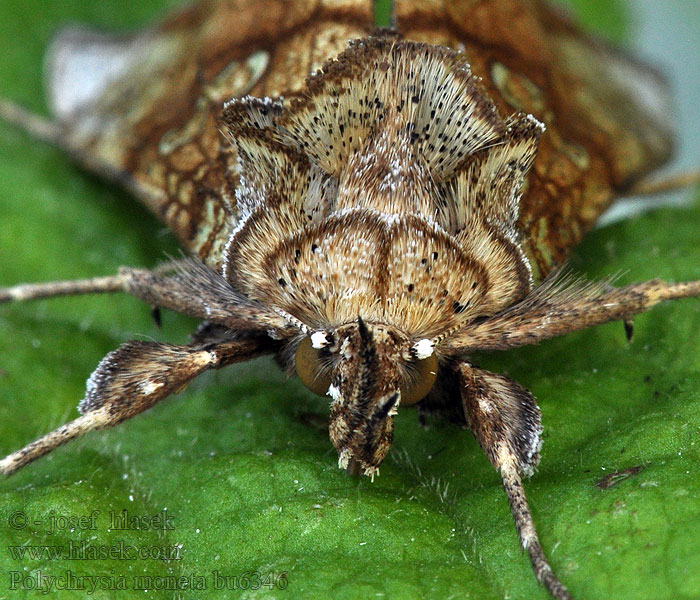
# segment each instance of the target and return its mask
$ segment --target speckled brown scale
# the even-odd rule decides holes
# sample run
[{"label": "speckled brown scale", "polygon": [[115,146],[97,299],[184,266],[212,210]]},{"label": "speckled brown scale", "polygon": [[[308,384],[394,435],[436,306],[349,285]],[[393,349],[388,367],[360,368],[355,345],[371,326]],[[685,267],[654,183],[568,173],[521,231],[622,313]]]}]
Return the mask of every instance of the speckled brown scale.
[{"label": "speckled brown scale", "polygon": [[[49,55],[52,101],[66,135],[62,143],[88,167],[116,179],[133,191],[163,220],[185,246],[215,267],[219,264],[225,242],[237,218],[235,195],[238,178],[236,150],[220,135],[220,114],[223,101],[249,93],[264,96],[288,95],[299,90],[310,70],[344,49],[347,39],[367,34],[373,27],[369,3],[323,1],[289,4],[277,0],[234,2],[223,0],[209,0],[189,7],[159,26],[126,39],[71,29],[58,36]],[[127,63],[126,69],[113,59],[104,60],[104,83],[90,98],[72,98],[75,80],[60,74],[73,72],[67,66],[79,63],[87,49],[99,52],[117,45]]]},{"label": "speckled brown scale", "polygon": [[[223,274],[246,296],[271,303],[315,330],[341,325],[360,317],[368,322],[392,324],[414,339],[435,336],[479,316],[491,315],[517,301],[529,291],[532,281],[528,259],[521,250],[515,225],[520,187],[532,163],[542,126],[529,116],[517,115],[504,120],[477,84],[462,56],[447,49],[400,41],[394,34],[387,34],[357,42],[308,81],[307,92],[286,105],[245,99],[228,103],[223,118],[238,149],[243,173],[238,195],[242,221],[225,248]],[[323,181],[326,194],[315,194],[314,181]]]},{"label": "speckled brown scale", "polygon": [[[210,0],[186,9],[159,27],[129,38],[113,38],[73,29],[58,37],[49,58],[53,103],[66,131],[65,144],[87,165],[125,183],[174,231],[183,244],[215,267],[219,265],[224,245],[238,217],[235,195],[239,175],[235,148],[221,141],[219,117],[222,101],[249,93],[257,97],[291,95],[300,92],[306,76],[345,48],[347,40],[372,30],[370,6],[367,2],[323,2],[283,5],[277,0],[239,4]],[[536,281],[558,265],[620,190],[664,161],[670,150],[670,138],[663,114],[664,92],[656,74],[599,43],[582,37],[562,13],[539,1],[421,2],[396,2],[397,26],[406,38],[451,46],[465,52],[456,60],[468,63],[501,113],[531,113],[547,126],[520,210],[519,226]],[[122,72],[105,63],[103,94],[71,100],[66,90],[74,81],[60,78],[61,66],[80,59],[83,48],[116,45],[129,57],[137,46],[140,52]],[[634,91],[616,84],[616,72],[627,72],[658,98],[654,111],[632,102]],[[353,60],[350,54],[344,62],[336,63],[321,85],[352,74]],[[312,79],[304,103],[320,92]],[[92,115],[92,127],[84,128],[87,113]],[[583,83],[581,94],[569,94]]]},{"label": "speckled brown scale", "polygon": [[[650,68],[627,57],[600,41],[585,37],[561,10],[542,1],[474,0],[459,2],[428,0],[399,0],[395,3],[397,25],[407,38],[435,43],[436,39],[462,51],[490,97],[505,115],[516,110],[532,114],[547,126],[547,135],[542,138],[520,207],[519,227],[537,279],[541,278],[562,262],[605,208],[629,185],[667,160],[673,147],[667,93],[661,77]],[[652,101],[646,105],[637,101],[642,92]]]}]

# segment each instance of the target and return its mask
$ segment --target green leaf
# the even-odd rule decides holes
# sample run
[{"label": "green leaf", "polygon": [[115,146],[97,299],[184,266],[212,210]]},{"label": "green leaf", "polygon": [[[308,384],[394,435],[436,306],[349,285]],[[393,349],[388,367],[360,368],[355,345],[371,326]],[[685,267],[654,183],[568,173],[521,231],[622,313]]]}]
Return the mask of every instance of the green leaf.
[{"label": "green leaf", "polygon": [[[37,597],[36,585],[88,584],[86,577],[102,577],[93,598],[145,597],[178,598],[167,586],[206,583],[207,593],[180,591],[181,597],[351,598],[547,598],[520,549],[499,479],[468,432],[438,422],[420,428],[411,409],[398,415],[394,447],[375,482],[351,479],[336,468],[337,457],[323,425],[328,401],[311,396],[296,380],[285,380],[267,360],[203,376],[182,394],[111,431],[95,433],[60,450],[0,484],[0,597]],[[637,319],[634,341],[629,345],[619,322],[516,351],[480,357],[481,365],[518,379],[538,397],[546,424],[542,466],[526,485],[541,538],[557,572],[579,599],[696,599],[700,585],[700,491],[698,436],[700,428],[700,301],[689,300],[665,305]],[[80,171],[58,151],[0,123],[0,285],[114,273],[119,264],[150,266],[177,249],[170,235],[128,195]],[[0,455],[9,452],[75,416],[85,380],[102,356],[127,339],[157,339],[183,343],[195,323],[167,312],[160,332],[152,322],[148,308],[130,297],[97,296],[0,306]],[[593,279],[623,270],[622,283],[658,277],[675,280],[700,278],[699,203],[666,209],[594,231],[572,259],[575,268]],[[60,23],[79,21],[114,29],[142,23],[176,2],[65,1],[5,0],[0,5],[0,93],[42,112],[41,57],[50,35]],[[110,510],[119,516],[124,508],[133,516],[168,515],[170,529],[116,530],[110,523]],[[21,547],[81,545],[87,543],[83,560],[51,560],[47,555],[18,557]],[[675,19],[695,23],[688,50],[700,46],[700,26],[691,3],[662,3]],[[578,2],[579,11],[592,6],[597,17],[621,14],[618,3]],[[595,486],[605,476],[637,466],[644,468],[605,490]],[[274,577],[256,592],[239,588],[256,584],[255,574]],[[57,598],[83,598],[84,590],[61,590]],[[132,557],[127,549],[151,552],[151,557]],[[635,22],[630,23],[626,38],[634,40]],[[698,79],[697,69],[686,69],[686,77]],[[239,591],[214,591],[217,584]]]}]

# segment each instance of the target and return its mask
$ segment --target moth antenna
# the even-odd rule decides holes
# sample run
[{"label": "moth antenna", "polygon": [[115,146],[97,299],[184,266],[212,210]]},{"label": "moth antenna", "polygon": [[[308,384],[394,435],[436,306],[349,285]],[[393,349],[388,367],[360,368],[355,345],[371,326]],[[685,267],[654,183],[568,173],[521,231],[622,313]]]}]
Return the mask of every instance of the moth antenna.
[{"label": "moth antenna", "polygon": [[635,183],[621,194],[623,197],[632,196],[644,196],[655,195],[674,191],[695,185],[700,185],[700,167],[695,169],[662,177],[647,177]]},{"label": "moth antenna", "polygon": [[25,131],[34,138],[51,144],[60,145],[64,133],[62,128],[54,121],[31,112],[14,102],[0,98],[0,119],[16,127]]}]

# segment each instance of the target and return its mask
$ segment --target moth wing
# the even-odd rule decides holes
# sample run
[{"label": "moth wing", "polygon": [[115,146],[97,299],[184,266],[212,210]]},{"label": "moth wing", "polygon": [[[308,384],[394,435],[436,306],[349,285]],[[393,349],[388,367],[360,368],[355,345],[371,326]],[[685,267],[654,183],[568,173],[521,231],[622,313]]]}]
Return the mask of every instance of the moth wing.
[{"label": "moth wing", "polygon": [[54,38],[47,52],[45,64],[47,100],[51,112],[60,121],[72,121],[82,109],[104,93],[109,84],[123,75],[138,51],[138,38],[116,36],[96,32],[79,26],[63,28]]},{"label": "moth wing", "polygon": [[370,0],[346,0],[341,6],[329,0],[289,5],[281,0],[249,0],[242,2],[207,0],[189,6],[155,26],[131,35],[105,34],[78,27],[67,28],[57,35],[46,56],[46,82],[49,106],[62,131],[62,144],[87,168],[118,181],[137,195],[174,233],[186,249],[196,253],[214,268],[219,268],[224,245],[238,218],[235,193],[239,178],[236,150],[221,133],[220,115],[224,101],[249,94],[262,97],[294,94],[302,87],[305,77],[328,57],[342,52],[348,39],[366,36],[374,26]]},{"label": "moth wing", "polygon": [[564,12],[540,0],[396,0],[397,28],[409,39],[450,46],[464,52],[474,74],[480,76],[485,89],[504,117],[518,112],[532,114],[548,127],[539,142],[537,155],[520,204],[519,229],[525,251],[530,256],[537,280],[563,261],[602,212],[626,188],[665,162],[672,152],[673,136],[669,95],[664,79],[653,69],[577,29]]}]

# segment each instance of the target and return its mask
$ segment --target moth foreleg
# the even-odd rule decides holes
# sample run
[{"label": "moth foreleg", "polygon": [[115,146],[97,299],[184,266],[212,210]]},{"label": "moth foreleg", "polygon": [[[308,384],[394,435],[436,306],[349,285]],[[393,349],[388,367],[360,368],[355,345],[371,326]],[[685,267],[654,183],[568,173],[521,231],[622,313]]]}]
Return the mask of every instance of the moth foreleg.
[{"label": "moth foreleg", "polygon": [[0,303],[15,301],[24,301],[71,295],[118,292],[125,291],[124,286],[125,280],[123,275],[116,275],[74,280],[68,280],[31,284],[22,284],[10,287],[0,288]]},{"label": "moth foreleg", "polygon": [[470,324],[447,339],[443,347],[461,353],[470,349],[489,350],[503,350],[536,343],[574,331],[617,320],[629,321],[633,316],[647,311],[662,301],[700,296],[700,280],[677,283],[669,283],[659,280],[651,280],[614,289],[604,282],[600,283],[570,282],[564,276],[559,284],[556,276],[551,281],[540,286],[522,301],[499,314]]},{"label": "moth foreleg", "polygon": [[77,418],[0,460],[0,473],[9,475],[60,446],[90,431],[114,426],[146,410],[165,398],[184,389],[196,376],[208,369],[215,369],[274,351],[274,342],[268,338],[257,336],[214,344],[199,344],[191,346],[180,346],[151,342],[132,341],[124,344],[103,359],[88,380],[86,394],[78,408],[82,415]]},{"label": "moth foreleg", "polygon": [[467,363],[462,363],[458,368],[462,403],[468,425],[494,467],[500,472],[522,546],[527,551],[536,576],[554,598],[564,600],[572,598],[568,591],[555,575],[545,556],[537,534],[522,483],[522,475],[531,475],[538,462],[542,428],[540,411],[531,393],[516,382],[506,377],[473,367]]},{"label": "moth foreleg", "polygon": [[[0,288],[0,303],[16,301],[26,301],[64,296],[120,292],[130,293],[138,297],[144,296],[142,289],[146,283],[152,280],[159,281],[164,279],[160,272],[165,269],[158,269],[152,272],[147,270],[121,267],[116,275],[70,280],[65,280],[37,283],[26,283],[8,287]],[[166,263],[167,267],[176,263]],[[150,294],[155,297],[155,291]]]},{"label": "moth foreleg", "polygon": [[196,258],[187,258],[166,263],[152,270],[121,267],[117,275],[77,280],[60,281],[35,284],[24,284],[0,289],[0,302],[21,301],[70,295],[113,292],[125,292],[155,307],[168,309],[232,329],[253,329],[276,332],[280,337],[290,326],[288,320],[273,310],[251,301],[234,290],[221,274],[211,269]]}]

